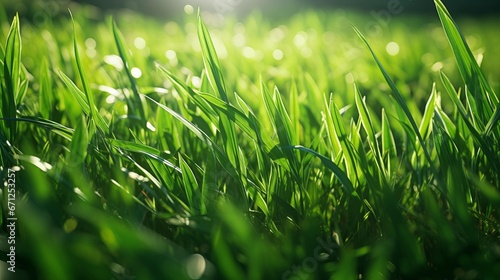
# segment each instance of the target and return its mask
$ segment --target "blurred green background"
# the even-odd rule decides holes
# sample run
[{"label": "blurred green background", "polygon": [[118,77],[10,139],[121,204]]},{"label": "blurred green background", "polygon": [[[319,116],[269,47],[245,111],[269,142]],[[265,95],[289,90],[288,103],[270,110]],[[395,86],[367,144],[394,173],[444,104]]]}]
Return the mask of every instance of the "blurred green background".
[{"label": "blurred green background", "polygon": [[[232,279],[498,279],[500,258],[498,173],[494,169],[495,160],[488,159],[473,132],[480,129],[488,112],[479,110],[481,96],[463,93],[464,82],[432,1],[157,1],[88,1],[93,6],[62,0],[1,0],[6,13],[0,13],[2,56],[8,53],[5,46],[14,14],[19,12],[22,52],[19,82],[26,81],[26,95],[13,112],[19,119],[18,133],[8,145],[2,135],[2,163],[23,165],[18,174],[19,242],[17,279]],[[492,90],[500,90],[498,1],[444,1],[457,21],[472,52],[467,62],[478,61]],[[204,59],[196,13],[199,4],[214,43],[232,107],[228,109],[210,97],[217,92],[209,83]],[[370,52],[349,25],[358,26],[393,79],[425,139],[437,168],[426,161],[412,129],[408,126]],[[236,125],[239,164],[225,165],[232,154],[227,135],[220,136],[225,112]],[[450,78],[474,124],[468,127],[442,81],[441,70]],[[297,151],[278,156],[263,143],[264,139],[274,145],[299,144],[317,151],[323,158]],[[86,92],[93,92],[98,112],[109,125],[108,129],[97,126],[84,107]],[[337,163],[357,190],[356,196],[332,173],[331,162]],[[498,159],[498,128],[491,137],[477,133]],[[5,263],[5,226],[3,222],[1,260]],[[200,92],[207,92],[212,103],[197,98]],[[384,150],[382,165],[377,159],[377,146]],[[342,151],[351,149],[356,156],[348,160]],[[70,19],[68,9],[73,12],[74,26]],[[145,95],[170,110],[148,100]],[[1,132],[9,131],[2,122]],[[118,27],[114,30],[111,13]],[[368,112],[373,123],[366,122]]]}]

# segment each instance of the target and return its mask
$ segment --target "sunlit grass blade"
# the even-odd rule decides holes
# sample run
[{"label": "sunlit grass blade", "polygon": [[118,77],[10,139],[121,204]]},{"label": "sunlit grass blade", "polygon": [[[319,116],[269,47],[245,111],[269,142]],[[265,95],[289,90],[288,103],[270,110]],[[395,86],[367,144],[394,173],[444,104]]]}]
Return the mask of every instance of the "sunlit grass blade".
[{"label": "sunlit grass blade", "polygon": [[67,163],[69,166],[77,168],[82,165],[84,161],[87,156],[87,149],[89,142],[89,135],[87,127],[87,123],[84,116],[82,116],[79,123],[77,125],[70,144],[69,146],[70,152],[67,161]]},{"label": "sunlit grass blade", "polygon": [[438,93],[437,93],[435,84],[433,84],[433,86],[431,94],[426,104],[424,113],[419,127],[419,131],[422,136],[425,139],[429,136],[432,131],[432,121],[434,114],[436,103],[436,97]]},{"label": "sunlit grass blade", "polygon": [[341,170],[339,166],[338,166],[329,159],[313,150],[310,149],[302,146],[296,145],[298,146],[291,146],[283,147],[283,149],[294,149],[306,152],[312,154],[320,159],[325,166],[330,170],[332,171],[342,184],[342,187],[346,190],[348,194],[351,194],[356,196],[358,195],[354,192],[354,188],[352,183],[347,176],[346,173]]},{"label": "sunlit grass blade", "polygon": [[[209,32],[199,14],[198,16],[198,26],[197,24],[198,37],[202,51],[203,60],[208,79],[213,89],[219,98],[225,102],[229,103],[228,97],[226,91],[226,87],[217,55],[211,38]],[[236,169],[240,169],[238,155],[238,143],[236,134],[233,123],[230,122],[226,116],[222,115],[220,117],[220,130],[224,143],[226,152],[230,162]]]},{"label": "sunlit grass blade", "polygon": [[[356,107],[357,107],[361,123],[367,134],[368,138],[368,143],[371,150],[375,158],[375,162],[378,167],[377,169],[381,171],[386,176],[388,175],[384,165],[383,160],[382,154],[380,150],[379,142],[374,130],[371,117],[369,113],[368,108],[366,104],[366,99],[361,97],[359,90],[355,84],[354,86]],[[357,154],[363,155],[365,151],[362,151]]]},{"label": "sunlit grass blade", "polygon": [[58,70],[58,73],[61,79],[68,89],[69,91],[73,96],[81,107],[83,111],[86,115],[90,113],[90,107],[88,101],[85,96],[85,95],[76,85],[69,77],[60,70]]},{"label": "sunlit grass blade", "polygon": [[[199,102],[195,104],[209,117],[215,117],[219,115],[214,111],[212,107],[201,99],[195,97],[200,93],[195,92],[193,88],[188,86],[187,84],[164,67],[156,63],[156,68],[166,76],[172,83],[179,93],[193,99],[194,102]],[[205,92],[204,90],[200,92]]]},{"label": "sunlit grass blade", "polygon": [[326,113],[324,117],[324,121],[326,125],[326,130],[332,144],[332,146],[339,146],[340,150],[335,152],[341,152],[345,160],[344,162],[346,169],[346,173],[352,181],[359,178],[358,169],[358,161],[354,150],[351,142],[349,141],[347,131],[342,118],[340,111],[335,103],[334,104],[331,95],[329,102],[325,95],[324,99],[324,103],[326,108]]},{"label": "sunlit grass blade", "polygon": [[216,93],[223,101],[228,102],[228,97],[226,91],[226,87],[224,79],[221,70],[220,63],[209,32],[207,28],[200,15],[198,15],[198,26],[197,24],[198,37],[201,47],[203,56],[203,60],[205,67],[206,72],[209,83]]},{"label": "sunlit grass blade", "polygon": [[20,27],[19,16],[20,15],[16,14],[12,22],[7,39],[5,51],[4,68],[5,81],[7,90],[7,92],[13,96],[16,101],[19,94],[19,89],[21,81],[22,61],[21,63],[22,44],[21,40]]},{"label": "sunlit grass blade", "polygon": [[470,120],[470,118],[466,110],[463,105],[459,100],[458,95],[450,81],[448,77],[441,71],[441,79],[446,90],[457,108],[459,113],[473,137],[477,142],[496,170],[500,172],[500,163],[498,158],[487,143],[481,134],[476,128]]},{"label": "sunlit grass blade", "polygon": [[[292,143],[291,134],[292,134],[291,123],[287,113],[286,114],[277,88],[272,96],[269,90],[262,80],[261,85],[261,91],[267,113],[272,124],[276,135],[278,136],[279,143],[281,147],[294,145],[297,143]],[[298,173],[298,160],[295,154],[290,150],[282,150],[282,151],[289,163],[293,174],[297,182],[301,182],[297,179],[300,177]]]},{"label": "sunlit grass blade", "polygon": [[[372,122],[368,109],[366,105],[366,99],[361,97],[361,94],[359,90],[356,85],[354,85],[355,97],[356,106],[358,111],[361,123],[367,134],[370,143],[375,145],[374,146],[373,148],[377,148],[378,146],[376,143],[378,142],[377,138],[376,138],[372,123]],[[373,152],[378,153],[378,150]]]},{"label": "sunlit grass blade", "polygon": [[[461,76],[474,97],[478,108],[478,114],[484,123],[489,122],[485,131],[487,135],[497,122],[500,115],[499,102],[498,98],[486,79],[468,45],[464,37],[441,0],[434,0],[436,8],[444,30],[455,56]],[[494,109],[495,113],[493,114]]]},{"label": "sunlit grass blade", "polygon": [[94,120],[96,125],[102,132],[107,133],[108,131],[108,126],[101,115],[99,113],[96,106],[92,89],[91,88],[84,68],[83,67],[82,61],[79,50],[76,33],[76,26],[73,18],[72,17],[73,29],[73,39],[75,59],[77,66],[78,71],[83,87],[83,91],[85,95],[87,102],[89,106],[89,113],[90,117]]},{"label": "sunlit grass blade", "polygon": [[198,201],[200,199],[200,195],[199,186],[195,176],[192,170],[188,164],[179,153],[179,165],[182,171],[182,175],[183,187],[184,188],[188,203],[191,209],[195,209],[198,211],[204,211],[205,206],[202,204],[204,200]]},{"label": "sunlit grass blade", "polygon": [[[240,180],[240,174],[238,170],[232,165],[228,165],[229,159],[226,153],[204,132],[194,125],[181,115],[170,108],[162,104],[147,96],[143,95],[146,99],[157,105],[160,108],[168,113],[179,121],[188,129],[192,132],[210,149],[211,153],[215,154],[218,161],[221,165],[223,169],[227,173],[229,177],[236,181]],[[243,187],[239,186],[234,190],[238,195],[241,203],[246,203],[245,198]]]},{"label": "sunlit grass blade", "polygon": [[412,129],[417,136],[419,142],[423,149],[425,157],[432,167],[432,160],[429,153],[424,141],[420,133],[417,125],[409,109],[403,96],[392,79],[389,75],[380,61],[364,36],[356,27],[352,26],[353,29],[370,51],[380,70],[384,77],[392,92],[392,95],[400,107],[404,112],[407,118],[410,123]]},{"label": "sunlit grass blade", "polygon": [[123,36],[117,26],[116,22],[113,20],[111,24],[112,26],[112,30],[115,43],[118,50],[119,55],[123,62],[124,69],[130,84],[133,96],[131,100],[127,100],[127,104],[130,106],[130,110],[144,122],[146,122],[146,118],[145,114],[144,103],[140,96],[138,87],[134,78],[131,71],[131,60],[129,57],[127,48]]},{"label": "sunlit grass blade", "polygon": [[265,147],[271,158],[276,159],[283,157],[283,154],[275,149],[276,145],[269,135],[265,133],[261,134],[260,129],[261,125],[255,116],[251,114],[247,117],[240,111],[232,106],[213,96],[209,94],[203,94],[203,93],[196,96],[195,99],[202,99],[206,101],[211,105],[214,106],[214,109],[225,115],[233,122],[244,132],[248,135],[254,140],[258,142],[262,142],[265,146]]},{"label": "sunlit grass blade", "polygon": [[31,123],[42,128],[53,131],[54,133],[59,135],[66,139],[67,140],[71,140],[74,132],[74,130],[58,123],[53,121],[40,118],[36,117],[18,117],[20,118],[10,119],[0,118],[0,121],[13,122],[22,122]]},{"label": "sunlit grass blade", "polygon": [[181,169],[177,166],[171,162],[162,157],[161,156],[161,152],[158,150],[149,146],[139,143],[129,141],[114,139],[109,139],[110,143],[114,146],[124,150],[144,155],[161,163],[166,165],[180,173]]},{"label": "sunlit grass blade", "polygon": [[[22,48],[20,30],[19,16],[17,13],[11,24],[6,44],[3,69],[3,74],[4,78],[0,84],[2,112],[0,113],[0,117],[7,118],[16,118],[16,101],[19,94],[19,89],[21,81],[21,54]],[[16,122],[10,122],[2,125],[6,130],[4,133],[8,140],[13,141],[16,135],[17,126]]]},{"label": "sunlit grass blade", "polygon": [[440,108],[436,107],[435,110],[434,116],[434,120],[442,123],[442,126],[450,136],[452,136],[455,140],[456,142],[457,137],[461,137],[458,134],[457,126],[456,125],[448,115]]}]

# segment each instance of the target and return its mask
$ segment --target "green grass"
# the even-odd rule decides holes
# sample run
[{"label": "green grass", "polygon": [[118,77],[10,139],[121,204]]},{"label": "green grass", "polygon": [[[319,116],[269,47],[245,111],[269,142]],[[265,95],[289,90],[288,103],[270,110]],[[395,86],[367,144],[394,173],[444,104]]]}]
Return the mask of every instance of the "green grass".
[{"label": "green grass", "polygon": [[[128,12],[97,22],[88,10],[82,9],[38,27],[15,16],[11,22],[1,22],[0,75],[0,141],[2,178],[7,178],[9,168],[16,168],[17,268],[43,279],[299,279],[495,279],[500,276],[500,127],[499,84],[495,50],[499,20],[484,25],[465,22],[463,33],[441,2],[436,0],[437,15],[431,19],[394,19],[381,36],[372,36],[364,29],[368,17],[352,13],[305,11],[284,22],[272,22],[256,12],[241,22],[229,17],[224,26],[206,25],[201,16],[187,15],[183,22],[159,23]],[[7,189],[2,189],[2,238],[7,236]],[[393,40],[401,47],[397,56],[389,56],[384,47]],[[7,247],[1,246],[1,260],[7,261]]]}]

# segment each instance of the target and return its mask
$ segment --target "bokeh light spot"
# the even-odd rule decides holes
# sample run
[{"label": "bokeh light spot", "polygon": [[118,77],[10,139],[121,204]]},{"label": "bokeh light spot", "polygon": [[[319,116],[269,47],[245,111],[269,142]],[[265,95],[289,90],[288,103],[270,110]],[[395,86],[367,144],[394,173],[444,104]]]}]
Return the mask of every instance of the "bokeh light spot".
[{"label": "bokeh light spot", "polygon": [[206,267],[206,262],[203,256],[199,254],[192,254],[188,259],[186,265],[188,276],[192,279],[200,279],[203,275],[205,271]]},{"label": "bokeh light spot", "polygon": [[250,59],[255,57],[255,50],[253,48],[246,46],[248,47],[244,47],[242,52],[243,56]]},{"label": "bokeh light spot", "polygon": [[146,42],[142,37],[139,37],[135,38],[134,42],[134,46],[138,49],[142,50],[143,49],[146,47]]},{"label": "bokeh light spot", "polygon": [[184,12],[188,15],[192,15],[194,13],[194,9],[193,6],[188,4],[189,5],[185,5],[184,8]]},{"label": "bokeh light spot", "polygon": [[87,56],[90,58],[94,58],[97,54],[96,50],[91,48],[87,49],[86,48],[86,52],[85,50]]},{"label": "bokeh light spot", "polygon": [[306,33],[302,31],[295,35],[293,41],[296,47],[300,48],[306,44],[307,42],[308,37],[307,33]]},{"label": "bokeh light spot", "polygon": [[279,60],[283,59],[284,54],[282,53],[284,52],[279,49],[275,49],[277,50],[274,50],[272,56],[273,54],[273,57],[275,60]]},{"label": "bokeh light spot", "polygon": [[166,58],[170,60],[172,60],[176,58],[176,52],[173,50],[167,50],[165,53]]},{"label": "bokeh light spot", "polygon": [[244,46],[246,42],[246,38],[243,34],[239,33],[239,34],[234,35],[232,40],[234,45],[238,47],[242,47]]},{"label": "bokeh light spot", "polygon": [[85,46],[89,49],[95,49],[97,44],[95,40],[92,38],[87,38],[85,41]]},{"label": "bokeh light spot", "polygon": [[389,55],[394,56],[398,55],[400,51],[400,49],[399,45],[395,42],[389,42],[386,46],[386,50]]},{"label": "bokeh light spot", "polygon": [[431,68],[432,71],[436,72],[440,71],[443,67],[444,66],[442,62],[437,62],[433,64]]},{"label": "bokeh light spot", "polygon": [[134,78],[140,78],[142,76],[142,72],[139,68],[135,67],[131,69],[131,73]]}]

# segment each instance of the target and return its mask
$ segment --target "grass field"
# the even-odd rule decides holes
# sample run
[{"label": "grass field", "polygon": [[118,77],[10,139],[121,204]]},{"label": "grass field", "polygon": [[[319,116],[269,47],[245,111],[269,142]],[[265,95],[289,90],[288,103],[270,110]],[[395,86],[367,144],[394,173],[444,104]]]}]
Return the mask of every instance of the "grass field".
[{"label": "grass field", "polygon": [[183,21],[161,22],[128,12],[100,19],[91,9],[81,8],[40,25],[16,16],[0,23],[0,138],[2,190],[0,259],[10,267],[14,250],[15,272],[1,271],[0,279],[280,279],[498,279],[500,275],[500,125],[498,48],[500,19],[453,20],[440,0],[436,0],[436,15],[430,18],[394,18],[374,29],[371,16],[342,11],[303,11],[288,19],[273,20],[256,13],[244,19],[225,17],[223,24],[211,24],[212,17],[187,8]]}]

